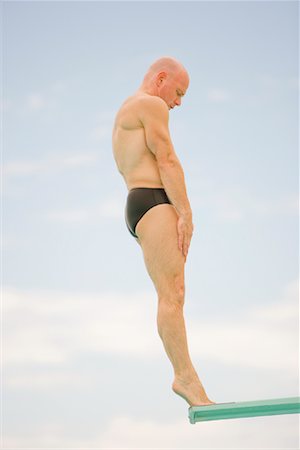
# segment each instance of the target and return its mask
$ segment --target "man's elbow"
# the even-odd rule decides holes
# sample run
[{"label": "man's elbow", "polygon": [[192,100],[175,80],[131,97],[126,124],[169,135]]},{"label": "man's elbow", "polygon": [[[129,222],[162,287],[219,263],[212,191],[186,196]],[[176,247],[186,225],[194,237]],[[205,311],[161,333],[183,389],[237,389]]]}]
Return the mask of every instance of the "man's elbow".
[{"label": "man's elbow", "polygon": [[171,155],[167,155],[159,160],[157,160],[157,163],[159,170],[167,170],[171,169],[175,167],[179,164],[178,158],[173,154],[169,154]]},{"label": "man's elbow", "polygon": [[162,169],[171,168],[175,166],[178,162],[178,159],[172,146],[170,146],[166,145],[162,150],[159,149],[156,153],[156,159],[158,167]]}]

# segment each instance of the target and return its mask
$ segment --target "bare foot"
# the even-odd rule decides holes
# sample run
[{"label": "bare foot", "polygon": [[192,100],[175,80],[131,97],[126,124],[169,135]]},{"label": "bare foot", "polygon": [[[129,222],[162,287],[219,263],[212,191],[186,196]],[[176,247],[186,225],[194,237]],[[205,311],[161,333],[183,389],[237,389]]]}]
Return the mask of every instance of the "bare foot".
[{"label": "bare foot", "polygon": [[183,398],[191,406],[205,406],[215,404],[215,402],[213,402],[208,398],[202,385],[198,377],[188,381],[176,377],[172,385],[172,388],[175,393]]}]

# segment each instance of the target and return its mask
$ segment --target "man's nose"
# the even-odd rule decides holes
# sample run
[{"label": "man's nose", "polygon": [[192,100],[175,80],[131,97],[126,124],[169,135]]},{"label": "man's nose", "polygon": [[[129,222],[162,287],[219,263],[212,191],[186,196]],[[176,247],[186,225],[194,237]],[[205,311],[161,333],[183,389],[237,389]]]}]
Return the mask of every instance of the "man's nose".
[{"label": "man's nose", "polygon": [[176,105],[180,106],[181,102],[181,98],[177,98],[175,102]]}]

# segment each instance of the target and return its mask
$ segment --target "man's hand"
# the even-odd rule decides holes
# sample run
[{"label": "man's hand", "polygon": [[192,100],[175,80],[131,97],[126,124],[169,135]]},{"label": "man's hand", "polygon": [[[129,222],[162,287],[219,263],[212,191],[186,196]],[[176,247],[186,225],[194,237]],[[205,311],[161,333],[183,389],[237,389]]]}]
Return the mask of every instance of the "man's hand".
[{"label": "man's hand", "polygon": [[192,216],[190,215],[180,215],[177,223],[178,239],[178,243],[179,249],[183,254],[185,261],[187,256],[192,236],[194,227],[192,221]]}]

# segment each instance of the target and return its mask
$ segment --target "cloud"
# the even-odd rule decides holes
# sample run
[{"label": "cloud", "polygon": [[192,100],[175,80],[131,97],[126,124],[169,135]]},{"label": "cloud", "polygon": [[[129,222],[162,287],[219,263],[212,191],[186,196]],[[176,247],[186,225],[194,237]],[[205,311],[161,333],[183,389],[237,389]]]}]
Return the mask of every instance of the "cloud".
[{"label": "cloud", "polygon": [[[121,448],[158,449],[186,450],[191,449],[214,449],[287,448],[287,442],[297,442],[297,426],[284,418],[266,418],[220,421],[201,423],[193,425],[189,424],[188,419],[173,422],[171,412],[165,423],[160,423],[150,420],[141,420],[128,417],[117,417],[112,420],[107,429],[99,438],[95,444],[100,448],[113,449]],[[273,426],[280,421],[281,426],[277,428]]]},{"label": "cloud", "polygon": [[81,153],[79,152],[65,152],[53,153],[38,161],[26,161],[22,160],[9,162],[3,165],[3,176],[6,177],[30,176],[34,174],[47,173],[73,169],[92,166],[99,160],[99,156],[98,152],[88,150]]},{"label": "cloud", "polygon": [[[147,348],[147,358],[161,357],[162,350],[161,343],[156,330],[156,297],[154,293],[144,292],[129,294],[118,294],[111,292],[105,292],[93,295],[62,292],[40,291],[23,291],[7,287],[3,294],[3,314],[5,325],[5,339],[4,363],[10,365],[21,365],[25,363],[46,364],[64,364],[82,352],[90,352],[98,354],[112,354],[143,358]],[[271,305],[250,307],[243,315],[237,315],[229,321],[221,317],[201,318],[187,317],[188,334],[193,356],[210,358],[217,363],[261,369],[274,370],[297,371],[298,347],[297,349],[298,324],[297,283],[293,282],[287,288],[283,296]]]},{"label": "cloud", "polygon": [[[193,191],[191,188],[191,203],[194,211],[200,207],[202,211],[204,207],[209,208],[215,215],[217,219],[223,222],[234,223],[242,222],[250,217],[265,217],[277,215],[298,215],[299,211],[299,199],[297,193],[291,193],[266,197],[260,196],[256,196],[241,187],[224,187],[221,192],[215,187],[211,185],[210,181],[202,179],[200,186],[199,180],[191,181],[193,185]],[[198,195],[199,190],[205,194]]]},{"label": "cloud", "polygon": [[59,101],[63,94],[67,93],[67,92],[74,83],[71,81],[65,82],[61,80],[57,80],[49,85],[45,87],[42,91],[29,93],[25,98],[25,103],[23,107],[20,111],[23,113],[28,113],[40,112],[47,109],[53,109],[57,108]]},{"label": "cloud", "polygon": [[52,93],[57,94],[61,94],[65,93],[68,89],[68,84],[65,82],[61,80],[57,80],[51,85],[50,90]]},{"label": "cloud", "polygon": [[63,209],[62,211],[47,211],[44,215],[47,220],[52,222],[61,223],[69,223],[71,224],[86,223],[90,222],[91,218],[91,215],[88,210],[82,209],[67,210]]},{"label": "cloud", "polygon": [[96,123],[95,127],[91,130],[89,138],[92,142],[100,142],[107,139],[108,138],[111,140],[113,126],[114,120],[115,112],[111,111],[100,111],[96,116]]},{"label": "cloud", "polygon": [[90,136],[90,138],[92,141],[99,142],[111,135],[112,129],[110,125],[105,125],[99,124],[91,131]]},{"label": "cloud", "polygon": [[[154,420],[125,416],[118,416],[116,404],[116,415],[110,420],[105,428],[95,436],[78,437],[68,436],[61,423],[49,422],[45,424],[35,424],[33,431],[26,429],[26,434],[21,438],[6,435],[4,439],[5,448],[55,448],[97,450],[187,450],[212,449],[225,449],[232,450],[272,448],[296,448],[298,441],[298,424],[295,417],[283,416],[264,417],[205,422],[191,425],[188,420],[187,408],[184,413],[185,418],[178,420],[172,420],[172,410],[164,422],[160,423]],[[143,406],[141,401],[140,410],[140,415],[142,414]]]},{"label": "cloud", "polygon": [[222,103],[226,102],[231,99],[231,94],[229,93],[230,92],[223,89],[215,88],[214,89],[210,89],[207,94],[208,100],[213,103]]},{"label": "cloud", "polygon": [[259,75],[259,80],[263,87],[272,90],[277,91],[280,89],[287,89],[285,88],[299,90],[300,81],[299,77],[295,77],[297,76],[287,78],[285,77],[281,78],[277,77],[272,74],[261,74],[263,75]]},{"label": "cloud", "polygon": [[299,90],[300,88],[300,78],[298,77],[292,77],[288,79],[288,83],[287,83],[290,88],[293,89]]},{"label": "cloud", "polygon": [[32,161],[33,162],[27,161],[12,161],[14,162],[9,162],[3,165],[2,172],[3,170],[3,175],[4,177],[15,176],[29,176],[33,174],[38,173],[44,172],[47,170],[47,166],[44,162]]},{"label": "cloud", "polygon": [[288,371],[297,373],[298,363],[298,338],[299,329],[298,282],[289,283],[282,298],[270,305],[252,307],[241,317],[235,317],[230,321],[217,317],[212,321],[207,323],[193,318],[189,321],[189,333],[194,355],[213,359],[224,364],[271,370],[282,370],[282,366]]},{"label": "cloud", "polygon": [[22,374],[16,375],[11,375],[8,382],[4,383],[12,389],[27,389],[40,390],[49,389],[49,387],[56,388],[63,388],[66,386],[70,386],[70,383],[78,389],[86,389],[86,386],[94,382],[88,374],[76,373],[73,369],[67,370],[69,369],[52,370],[48,369],[47,372],[31,371],[22,371]]},{"label": "cloud", "polygon": [[[154,306],[155,298],[149,293],[142,293],[131,295],[119,295],[111,293],[105,293],[97,295],[41,291],[30,291],[24,292],[9,288],[4,294],[4,311],[7,322],[7,333],[6,340],[8,347],[4,361],[11,364],[29,362],[53,364],[65,362],[78,352],[85,351],[100,353],[110,353],[134,355],[142,355],[147,347],[149,356],[158,353],[156,342],[157,338],[148,315],[155,314],[150,305]],[[24,320],[20,324],[20,315]]]},{"label": "cloud", "polygon": [[44,212],[45,219],[51,221],[51,222],[76,224],[81,223],[98,223],[104,219],[124,219],[124,198],[121,196],[112,194],[111,196],[107,197],[104,201],[97,204],[88,208],[69,209],[69,210],[64,209],[59,211],[55,210]]},{"label": "cloud", "polygon": [[216,216],[221,220],[227,222],[240,222],[250,217],[264,217],[276,215],[298,215],[299,205],[299,201],[296,194],[278,195],[274,198],[270,197],[268,198],[256,197],[248,193],[238,189],[226,190],[222,193],[220,192],[211,196],[211,202],[214,203]]},{"label": "cloud", "polygon": [[103,218],[101,217],[108,218],[117,219],[125,217],[124,216],[124,207],[125,209],[124,201],[124,197],[122,196],[112,196],[108,198],[103,202],[101,204],[98,211],[98,218]]},{"label": "cloud", "polygon": [[26,106],[29,111],[38,111],[45,108],[46,104],[46,100],[45,99],[41,94],[37,93],[32,93],[27,96]]},{"label": "cloud", "polygon": [[13,106],[13,104],[11,100],[7,99],[0,99],[0,112],[7,112],[11,110]]},{"label": "cloud", "polygon": [[6,112],[9,111],[25,114],[39,112],[49,108],[55,108],[58,100],[58,96],[66,93],[71,85],[74,84],[70,81],[67,83],[61,80],[57,80],[42,91],[31,92],[26,95],[24,99],[18,104],[16,102],[12,102],[11,99],[0,100],[0,111]]}]

